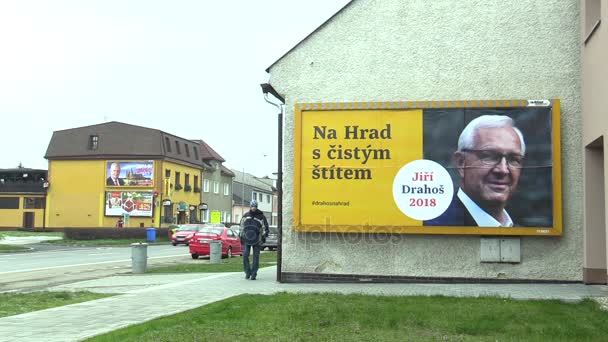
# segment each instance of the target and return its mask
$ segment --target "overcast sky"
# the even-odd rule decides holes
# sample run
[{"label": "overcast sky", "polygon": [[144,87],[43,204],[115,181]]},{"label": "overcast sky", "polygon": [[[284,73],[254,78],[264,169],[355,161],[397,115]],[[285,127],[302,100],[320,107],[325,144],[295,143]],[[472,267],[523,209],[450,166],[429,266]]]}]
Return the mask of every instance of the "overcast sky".
[{"label": "overcast sky", "polygon": [[50,1],[2,0],[0,6],[0,115],[2,119],[0,168],[14,168],[21,162],[26,167],[47,169],[47,161],[43,158],[53,131],[116,121],[158,129],[182,137],[192,139],[202,138],[226,159],[226,166],[260,176],[276,173],[277,147],[277,109],[265,102],[259,84],[267,82],[270,77],[264,70],[346,4],[348,0],[230,0],[214,1],[190,0],[160,1],[142,0]]}]

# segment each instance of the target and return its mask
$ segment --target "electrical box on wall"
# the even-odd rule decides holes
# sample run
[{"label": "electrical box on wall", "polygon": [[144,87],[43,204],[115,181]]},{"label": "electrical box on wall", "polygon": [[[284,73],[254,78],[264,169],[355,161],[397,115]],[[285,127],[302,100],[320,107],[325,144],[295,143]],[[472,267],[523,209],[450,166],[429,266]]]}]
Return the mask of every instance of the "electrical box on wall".
[{"label": "electrical box on wall", "polygon": [[521,250],[520,248],[521,238],[481,238],[480,245],[480,262],[492,262],[517,263],[521,262]]}]

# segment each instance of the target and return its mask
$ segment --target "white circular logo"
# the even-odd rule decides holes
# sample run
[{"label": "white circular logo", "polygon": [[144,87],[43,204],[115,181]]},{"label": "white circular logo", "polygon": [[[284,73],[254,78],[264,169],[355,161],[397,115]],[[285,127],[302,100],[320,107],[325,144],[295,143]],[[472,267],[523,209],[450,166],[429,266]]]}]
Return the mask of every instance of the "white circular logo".
[{"label": "white circular logo", "polygon": [[404,214],[416,220],[431,220],[443,214],[450,204],[452,200],[454,190],[452,180],[446,169],[434,161],[421,159],[413,161],[407,164],[400,169],[395,177],[393,184],[393,195],[395,203]]}]

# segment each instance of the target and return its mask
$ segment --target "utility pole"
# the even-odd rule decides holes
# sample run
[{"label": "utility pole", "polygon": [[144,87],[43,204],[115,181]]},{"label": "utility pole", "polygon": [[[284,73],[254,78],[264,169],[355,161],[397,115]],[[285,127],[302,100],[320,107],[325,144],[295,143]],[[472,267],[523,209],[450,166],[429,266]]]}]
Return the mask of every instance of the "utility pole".
[{"label": "utility pole", "polygon": [[[241,212],[241,222],[243,217],[244,211],[244,206],[245,202],[244,195],[244,190],[245,184],[244,180],[245,174],[245,168],[243,168],[242,175],[242,185],[241,183],[242,191],[242,195]],[[240,225],[240,222],[239,223]]]}]

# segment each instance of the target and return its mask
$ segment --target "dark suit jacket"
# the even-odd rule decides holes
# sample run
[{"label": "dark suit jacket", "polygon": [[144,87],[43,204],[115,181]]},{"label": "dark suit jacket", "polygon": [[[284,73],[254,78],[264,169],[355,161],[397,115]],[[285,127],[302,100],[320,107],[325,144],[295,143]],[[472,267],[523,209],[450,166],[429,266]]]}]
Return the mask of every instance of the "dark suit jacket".
[{"label": "dark suit jacket", "polygon": [[456,194],[455,194],[449,206],[443,214],[436,218],[431,220],[424,221],[424,226],[477,226],[477,224],[462,202],[460,200]]},{"label": "dark suit jacket", "polygon": [[[112,178],[108,176],[106,184],[109,185],[114,185],[114,182]],[[125,185],[125,183],[123,179],[118,178],[119,185],[121,186]]]}]

